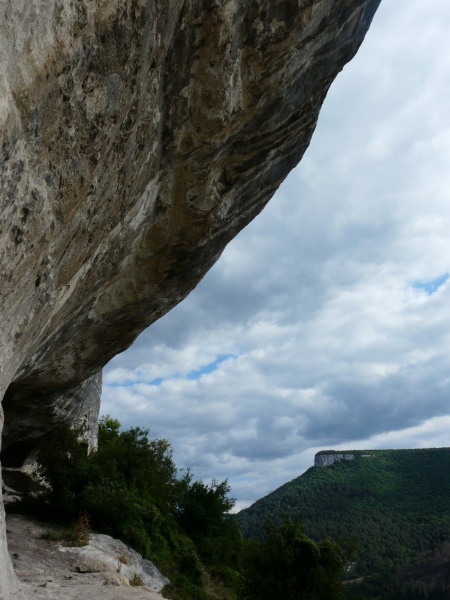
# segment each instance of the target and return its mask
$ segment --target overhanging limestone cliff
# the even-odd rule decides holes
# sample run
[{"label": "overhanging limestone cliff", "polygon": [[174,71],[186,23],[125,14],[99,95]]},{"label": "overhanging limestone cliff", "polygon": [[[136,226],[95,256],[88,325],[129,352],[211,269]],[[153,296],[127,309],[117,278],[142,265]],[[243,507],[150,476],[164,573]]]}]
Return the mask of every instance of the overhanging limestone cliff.
[{"label": "overhanging limestone cliff", "polygon": [[[135,339],[136,335],[182,300],[216,261],[226,244],[261,210],[308,146],[322,102],[332,81],[360,45],[380,0],[208,0],[0,0],[0,155],[1,365],[0,394],[4,395],[6,444],[17,444],[31,435],[39,408],[50,406],[57,415],[59,394],[63,398]],[[0,576],[0,596],[8,599],[18,592],[11,569],[5,566]],[[0,543],[0,564],[7,565],[4,541]]]}]

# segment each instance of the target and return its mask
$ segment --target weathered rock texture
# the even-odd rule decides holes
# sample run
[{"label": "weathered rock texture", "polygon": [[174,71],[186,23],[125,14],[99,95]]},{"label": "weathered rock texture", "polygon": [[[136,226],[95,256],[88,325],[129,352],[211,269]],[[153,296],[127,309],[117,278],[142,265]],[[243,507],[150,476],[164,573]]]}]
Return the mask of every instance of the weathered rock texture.
[{"label": "weathered rock texture", "polygon": [[314,467],[324,467],[329,466],[337,462],[346,461],[351,461],[356,459],[354,458],[371,458],[375,455],[366,451],[362,452],[357,450],[355,451],[339,452],[331,450],[327,450],[325,451],[321,451],[315,455],[314,462]]},{"label": "weathered rock texture", "polygon": [[319,467],[323,467],[331,465],[336,462],[345,461],[355,460],[355,455],[350,453],[334,453],[326,454],[320,453],[316,453],[314,461],[314,466]]},{"label": "weathered rock texture", "polygon": [[[91,534],[89,544],[79,548],[65,546],[63,542],[52,541],[41,537],[57,536],[58,530],[21,516],[7,515],[7,521],[9,550],[16,573],[24,590],[35,600],[131,600],[163,600],[159,593],[169,582],[150,561],[145,560],[137,553],[120,541],[105,535]],[[130,581],[138,577],[143,584],[136,587],[130,587]]]},{"label": "weathered rock texture", "polygon": [[[5,439],[23,451],[26,440],[42,431],[42,414],[63,415],[57,400],[99,371],[103,364],[133,341],[137,334],[185,297],[218,258],[226,244],[260,211],[305,151],[314,129],[320,106],[332,81],[360,45],[380,0],[10,0],[0,0],[0,163],[1,357],[0,398],[5,393]],[[4,537],[0,545],[0,597],[8,599],[19,593],[7,558]]]}]

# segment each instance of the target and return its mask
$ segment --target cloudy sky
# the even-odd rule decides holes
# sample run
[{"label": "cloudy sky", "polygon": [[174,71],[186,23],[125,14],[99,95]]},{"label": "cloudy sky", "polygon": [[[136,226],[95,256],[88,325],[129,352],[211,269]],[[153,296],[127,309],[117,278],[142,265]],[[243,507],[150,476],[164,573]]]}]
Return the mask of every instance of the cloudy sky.
[{"label": "cloudy sky", "polygon": [[326,101],[310,149],[265,210],[228,248],[197,289],[180,305],[143,334],[129,351],[115,358],[106,368],[102,411],[119,419],[124,426],[140,425],[150,428],[150,436],[170,439],[178,467],[190,467],[198,479],[228,478],[240,509],[311,467],[315,452],[322,449],[399,448],[450,446],[450,83],[450,3],[446,0],[384,0],[358,55],[337,78]]}]

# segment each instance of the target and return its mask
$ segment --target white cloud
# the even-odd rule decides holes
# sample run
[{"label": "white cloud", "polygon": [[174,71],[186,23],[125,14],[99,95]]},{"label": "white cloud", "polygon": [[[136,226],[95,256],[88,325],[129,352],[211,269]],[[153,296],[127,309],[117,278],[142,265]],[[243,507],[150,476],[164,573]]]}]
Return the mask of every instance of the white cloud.
[{"label": "white cloud", "polygon": [[129,351],[115,358],[105,370],[103,412],[109,412],[126,426],[147,426],[154,437],[166,437],[173,443],[176,463],[204,479],[228,477],[240,508],[301,473],[313,463],[313,454],[322,448],[420,447],[448,445],[450,378],[450,279],[432,290],[425,287],[450,272],[450,170],[450,116],[447,105],[450,94],[450,8],[445,0],[437,0],[432,10],[422,1],[383,3],[356,59],[346,67],[331,89],[308,153],[262,214],[227,248],[219,262],[185,301],[144,333]]}]

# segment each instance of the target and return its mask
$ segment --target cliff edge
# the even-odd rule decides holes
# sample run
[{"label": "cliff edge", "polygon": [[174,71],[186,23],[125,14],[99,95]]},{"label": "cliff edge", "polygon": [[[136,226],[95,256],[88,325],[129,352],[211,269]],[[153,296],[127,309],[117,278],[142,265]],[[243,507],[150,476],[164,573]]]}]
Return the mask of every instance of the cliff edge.
[{"label": "cliff edge", "polygon": [[[360,46],[380,0],[260,0],[251,3],[229,0],[199,2],[192,0],[0,0],[0,256],[1,264],[0,395],[3,399],[3,459],[16,465],[38,449],[39,437],[49,432],[62,419],[95,423],[100,395],[95,390],[97,373],[110,358],[127,348],[139,333],[183,299],[219,257],[226,244],[259,213],[307,148],[323,101],[331,82]],[[22,597],[7,553],[4,518],[0,516],[0,597],[5,600]]]}]

